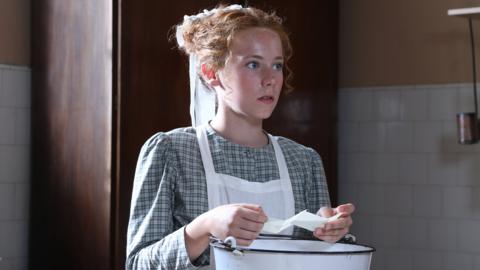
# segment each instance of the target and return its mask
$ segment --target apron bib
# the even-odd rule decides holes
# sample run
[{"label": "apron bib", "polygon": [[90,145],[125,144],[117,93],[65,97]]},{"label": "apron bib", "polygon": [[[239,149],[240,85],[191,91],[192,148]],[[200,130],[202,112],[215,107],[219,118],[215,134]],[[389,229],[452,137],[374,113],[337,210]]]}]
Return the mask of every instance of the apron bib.
[{"label": "apron bib", "polygon": [[[266,182],[253,182],[233,176],[216,173],[208,142],[206,130],[206,125],[197,127],[197,136],[206,177],[208,200],[208,205],[210,210],[221,205],[237,203],[250,203],[260,205],[268,217],[280,219],[287,219],[295,214],[293,191],[284,156],[280,147],[276,139],[272,136],[268,134],[269,140],[273,145],[280,178]],[[211,255],[210,267],[203,267],[200,269],[214,269],[213,250],[211,250]],[[292,234],[294,228],[289,228],[281,232],[281,234]]]}]

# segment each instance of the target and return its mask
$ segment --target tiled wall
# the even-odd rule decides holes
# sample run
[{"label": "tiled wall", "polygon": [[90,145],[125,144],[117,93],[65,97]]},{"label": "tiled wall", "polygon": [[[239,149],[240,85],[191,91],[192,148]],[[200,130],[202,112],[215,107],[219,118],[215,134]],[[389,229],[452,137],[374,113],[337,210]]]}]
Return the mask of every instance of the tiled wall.
[{"label": "tiled wall", "polygon": [[29,191],[30,185],[29,181],[30,143],[30,68],[0,65],[0,259],[0,270],[27,269],[28,214],[29,208]]},{"label": "tiled wall", "polygon": [[439,270],[456,269],[469,270],[480,269],[480,144],[467,146],[456,144],[456,112],[474,111],[472,86],[467,84],[413,86],[339,89],[339,196],[341,202],[352,201],[357,207],[352,230],[359,242],[372,245],[377,248],[371,269],[400,270]]}]

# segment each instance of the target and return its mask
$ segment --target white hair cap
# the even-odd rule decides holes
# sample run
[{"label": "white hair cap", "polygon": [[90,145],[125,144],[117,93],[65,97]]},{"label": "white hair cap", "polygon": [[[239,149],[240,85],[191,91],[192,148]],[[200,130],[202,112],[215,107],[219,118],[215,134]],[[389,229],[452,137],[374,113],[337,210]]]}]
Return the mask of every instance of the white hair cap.
[{"label": "white hair cap", "polygon": [[[216,96],[215,92],[207,87],[200,78],[200,74],[198,74],[198,62],[197,55],[193,53],[190,53],[189,58],[189,69],[190,91],[190,113],[192,125],[194,127],[205,124],[215,116],[216,106]],[[187,15],[184,16],[184,21],[195,21],[212,15],[219,11],[225,11],[242,9],[242,5],[234,4],[236,5],[231,5],[224,8],[217,8],[210,10],[205,10],[198,14],[189,16]],[[176,27],[176,39],[180,48],[184,48],[185,44],[183,36],[183,28],[181,25]]]}]

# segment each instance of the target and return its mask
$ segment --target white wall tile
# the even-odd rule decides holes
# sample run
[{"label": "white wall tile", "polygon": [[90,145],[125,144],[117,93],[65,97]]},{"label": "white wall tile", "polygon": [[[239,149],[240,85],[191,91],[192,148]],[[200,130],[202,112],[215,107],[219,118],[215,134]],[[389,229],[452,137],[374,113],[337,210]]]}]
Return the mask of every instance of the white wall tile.
[{"label": "white wall tile", "polygon": [[4,146],[0,145],[0,183],[23,183],[28,181],[30,172],[30,155],[28,146],[19,146],[15,145],[9,146]]},{"label": "white wall tile", "polygon": [[467,145],[459,144],[458,142],[457,127],[457,123],[454,121],[447,121],[443,123],[443,132],[442,130],[443,136],[443,152],[452,153],[480,153],[480,143],[475,144],[471,145]]},{"label": "white wall tile", "polygon": [[473,259],[473,269],[476,269],[474,270],[480,269],[480,255],[475,255]]},{"label": "white wall tile", "polygon": [[15,107],[30,107],[30,72],[25,70],[19,69],[6,69],[3,73],[3,88],[5,99],[3,105]]},{"label": "white wall tile", "polygon": [[356,210],[358,213],[369,214],[385,214],[385,187],[381,185],[362,184],[358,186],[357,197],[357,206]]},{"label": "white wall tile", "polygon": [[470,270],[479,269],[477,268],[473,268],[473,266],[474,260],[472,255],[470,254],[452,253],[448,253],[444,255],[444,269],[453,269]]},{"label": "white wall tile", "polygon": [[429,157],[428,173],[429,177],[429,184],[448,185],[456,185],[457,181],[456,180],[457,174],[458,160],[457,155],[453,154],[445,154],[442,153],[438,154],[430,154]]},{"label": "white wall tile", "polygon": [[7,182],[9,171],[9,159],[8,154],[9,152],[8,147],[0,145],[0,183],[2,183]]},{"label": "white wall tile", "polygon": [[357,243],[362,244],[371,245],[372,243],[371,237],[372,235],[372,222],[371,218],[367,215],[358,214],[354,214],[353,219],[353,224],[350,231],[356,237]]},{"label": "white wall tile", "polygon": [[385,270],[412,270],[413,268],[413,253],[415,252],[408,250],[393,250],[386,252],[385,258],[386,260],[385,266],[386,264]]},{"label": "white wall tile", "polygon": [[15,187],[15,196],[14,200],[15,202],[14,211],[15,215],[15,219],[20,220],[25,220],[29,219],[29,214],[30,192],[30,184],[16,184]]},{"label": "white wall tile", "polygon": [[456,116],[457,111],[458,97],[457,92],[454,88],[446,87],[436,87],[428,90],[428,112],[430,120],[454,120]]},{"label": "white wall tile", "polygon": [[480,188],[462,187],[445,187],[444,190],[444,199],[443,216],[451,218],[480,218]]},{"label": "white wall tile", "polygon": [[351,89],[345,88],[342,88],[338,89],[338,118],[339,122],[350,121],[350,115],[352,114],[351,109],[352,103],[353,105],[353,99],[351,98],[352,92],[355,90]]},{"label": "white wall tile", "polygon": [[399,154],[399,183],[408,184],[423,184],[427,183],[428,177],[427,173],[428,169],[428,155],[420,153],[416,153],[414,154]]},{"label": "white wall tile", "polygon": [[15,123],[16,111],[14,108],[0,107],[0,145],[3,144],[14,144],[15,142]]},{"label": "white wall tile", "polygon": [[367,121],[372,120],[372,111],[373,95],[371,90],[365,89],[361,91],[355,91],[353,94],[353,98],[355,102],[353,104],[353,111],[352,120],[357,121]]},{"label": "white wall tile", "polygon": [[457,249],[457,222],[452,219],[428,219],[428,247],[432,250],[438,250],[453,251]]},{"label": "white wall tile", "polygon": [[[464,112],[473,112],[475,111],[474,100],[474,95],[473,84],[466,84],[461,86],[460,85],[457,89],[459,98],[457,113]],[[477,88],[477,93],[480,89]]]},{"label": "white wall tile", "polygon": [[406,89],[403,91],[401,91],[401,101],[402,107],[401,105],[400,119],[406,121],[422,121],[426,120],[428,116],[427,111],[428,113],[427,106],[428,102],[427,101],[427,91],[424,89]]},{"label": "white wall tile", "polygon": [[413,213],[414,211],[415,216],[424,217],[440,217],[442,213],[442,191],[441,187],[437,186],[415,186],[413,192],[413,202],[414,208]]},{"label": "white wall tile", "polygon": [[387,132],[386,149],[387,152],[411,152],[413,149],[413,127],[412,123],[406,122],[388,122],[386,125]]},{"label": "white wall tile", "polygon": [[[15,186],[12,184],[0,184],[0,221],[3,220],[12,220],[14,217],[14,209],[15,195],[14,197]],[[0,255],[1,257],[1,252]]]},{"label": "white wall tile", "polygon": [[373,156],[373,181],[377,183],[394,183],[398,182],[399,178],[399,156],[396,154],[384,153],[380,153],[382,154],[377,154]]},{"label": "white wall tile", "polygon": [[396,90],[388,90],[384,91],[382,90],[378,90],[373,92],[373,114],[375,120],[386,121],[396,121],[400,120],[400,111],[402,110],[401,106],[400,97],[400,92]]},{"label": "white wall tile", "polygon": [[371,228],[372,233],[371,237],[372,245],[382,247],[398,247],[399,243],[399,230],[400,228],[399,219],[395,217],[380,216],[372,217],[372,230]]},{"label": "white wall tile", "polygon": [[412,186],[406,185],[390,185],[385,187],[385,212],[390,215],[403,216],[411,216],[413,212],[413,195]]},{"label": "white wall tile", "polygon": [[425,251],[415,251],[413,257],[413,269],[416,270],[438,270],[442,269],[442,254],[437,252]]},{"label": "white wall tile", "polygon": [[458,223],[458,251],[480,253],[480,236],[479,231],[480,225],[480,221],[463,220],[459,220]]},{"label": "white wall tile", "polygon": [[387,135],[386,124],[381,122],[359,122],[358,127],[359,146],[359,150],[365,152],[384,152],[386,145],[386,137]]},{"label": "white wall tile", "polygon": [[376,250],[373,255],[372,258],[370,270],[382,270],[387,269],[386,266],[386,258],[387,252],[385,248],[379,247],[381,248],[376,248]]},{"label": "white wall tile", "polygon": [[400,120],[400,113],[402,109],[400,99],[400,92],[396,90],[380,90],[378,91],[374,91],[373,98],[373,115],[375,120],[386,121],[396,121]]},{"label": "white wall tile", "polygon": [[14,259],[8,258],[3,258],[0,262],[0,270],[16,270],[15,267],[14,263],[15,265]]},{"label": "white wall tile", "polygon": [[7,103],[7,99],[5,91],[4,92],[3,81],[4,81],[3,78],[4,69],[0,67],[0,107],[4,107]]},{"label": "white wall tile", "polygon": [[373,95],[371,90],[359,89],[352,90],[344,90],[339,93],[339,119],[342,121],[367,121],[372,120],[372,109]]},{"label": "white wall tile", "polygon": [[473,150],[474,148],[469,145],[463,145],[458,143],[457,125],[456,121],[447,121],[442,123],[442,136],[443,152],[451,153],[464,152],[468,152]]},{"label": "white wall tile", "polygon": [[20,108],[16,110],[15,119],[15,144],[19,145],[29,145],[30,143],[30,139],[31,121],[30,108]]},{"label": "white wall tile", "polygon": [[458,155],[457,185],[466,186],[480,186],[480,154],[476,153],[477,154],[467,154]]},{"label": "white wall tile", "polygon": [[441,152],[442,148],[442,142],[443,137],[442,130],[443,126],[442,122],[438,121],[436,122],[415,122],[413,125],[414,132],[413,138],[414,136],[414,151],[417,152],[426,153],[437,152]]},{"label": "white wall tile", "polygon": [[399,223],[400,224],[399,229],[399,246],[403,248],[426,248],[428,245],[427,238],[428,240],[428,228],[426,219],[417,218],[413,218],[403,217],[405,218],[400,218]]},{"label": "white wall tile", "polygon": [[2,254],[2,257],[26,257],[28,249],[27,247],[28,241],[28,226],[27,222],[21,221],[10,221],[8,222],[4,221],[0,223],[0,239],[3,239],[0,242],[0,254]]},{"label": "white wall tile", "polygon": [[343,199],[355,198],[358,219],[354,219],[352,230],[367,238],[377,249],[371,269],[444,269],[480,269],[480,251],[478,231],[480,227],[480,144],[465,146],[457,144],[455,113],[473,108],[471,85],[463,84],[365,88],[353,88],[341,92],[341,99],[348,101],[347,112],[338,112],[345,116],[340,121],[346,121],[358,131],[358,138],[349,138],[351,147],[346,147],[346,155],[340,154],[339,163],[340,194]]},{"label": "white wall tile", "polygon": [[351,182],[349,171],[350,171],[350,164],[349,162],[350,158],[350,154],[348,154],[338,153],[338,165],[337,170],[338,178],[338,182],[343,184]]},{"label": "white wall tile", "polygon": [[4,257],[0,264],[0,270],[19,270],[27,269],[27,253],[28,225],[27,225],[29,198],[28,192],[30,164],[29,149],[30,127],[30,70],[26,68],[13,67],[0,65],[0,257]]},{"label": "white wall tile", "polygon": [[350,203],[356,204],[357,200],[357,193],[356,184],[354,184],[339,182],[338,185],[338,198],[339,204]]},{"label": "white wall tile", "polygon": [[338,124],[339,133],[338,140],[339,146],[338,148],[340,153],[345,153],[354,152],[358,151],[359,147],[359,136],[358,123],[356,122],[342,122]]},{"label": "white wall tile", "polygon": [[372,182],[372,158],[371,154],[359,153],[353,153],[351,154],[344,154],[340,156],[341,162],[344,164],[339,166],[339,176],[342,182],[365,183]]},{"label": "white wall tile", "polygon": [[403,216],[407,216],[412,215],[413,211],[413,207],[412,203],[413,203],[412,187],[403,185],[404,186],[398,185],[391,185],[385,187],[385,212],[390,215]]},{"label": "white wall tile", "polygon": [[26,257],[16,257],[14,260],[14,269],[17,270],[28,270],[28,258]]}]

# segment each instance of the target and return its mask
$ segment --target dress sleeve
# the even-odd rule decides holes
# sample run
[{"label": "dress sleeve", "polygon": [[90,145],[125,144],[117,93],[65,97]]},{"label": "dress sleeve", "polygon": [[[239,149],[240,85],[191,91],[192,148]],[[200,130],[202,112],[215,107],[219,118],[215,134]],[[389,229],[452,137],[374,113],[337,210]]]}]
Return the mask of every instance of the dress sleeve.
[{"label": "dress sleeve", "polygon": [[329,196],[327,183],[323,165],[321,158],[317,152],[313,149],[309,148],[309,152],[311,168],[311,178],[306,184],[306,191],[307,204],[310,212],[315,213],[323,206],[330,206],[330,200]]},{"label": "dress sleeve", "polygon": [[165,133],[159,133],[148,140],[142,147],[137,163],[133,187],[127,238],[127,255],[126,270],[139,269],[198,269],[190,261],[185,246],[184,227],[174,230],[173,217],[174,205],[175,183],[178,176],[177,162],[171,140]]}]

